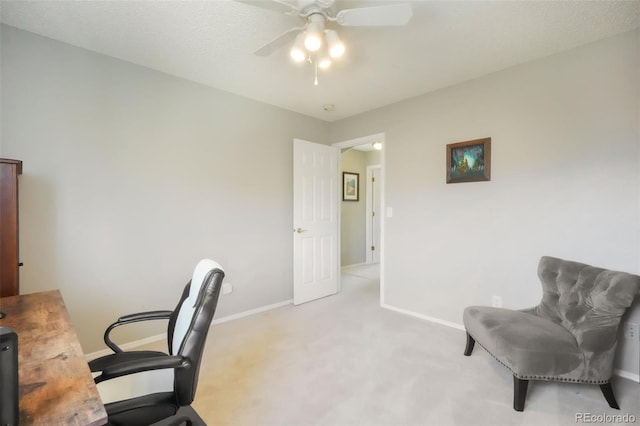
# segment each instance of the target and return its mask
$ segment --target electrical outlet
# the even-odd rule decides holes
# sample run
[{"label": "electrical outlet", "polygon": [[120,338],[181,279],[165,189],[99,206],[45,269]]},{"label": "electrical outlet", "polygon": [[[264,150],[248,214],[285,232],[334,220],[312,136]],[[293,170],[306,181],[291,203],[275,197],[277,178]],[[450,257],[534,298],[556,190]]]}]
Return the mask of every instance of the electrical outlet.
[{"label": "electrical outlet", "polygon": [[502,307],[502,300],[501,296],[493,296],[492,299],[492,306],[495,307]]},{"label": "electrical outlet", "polygon": [[625,322],[624,325],[624,335],[626,339],[634,340],[638,340],[639,330],[639,323]]},{"label": "electrical outlet", "polygon": [[233,287],[231,283],[223,283],[222,286],[222,294],[224,295],[231,294],[233,291]]}]

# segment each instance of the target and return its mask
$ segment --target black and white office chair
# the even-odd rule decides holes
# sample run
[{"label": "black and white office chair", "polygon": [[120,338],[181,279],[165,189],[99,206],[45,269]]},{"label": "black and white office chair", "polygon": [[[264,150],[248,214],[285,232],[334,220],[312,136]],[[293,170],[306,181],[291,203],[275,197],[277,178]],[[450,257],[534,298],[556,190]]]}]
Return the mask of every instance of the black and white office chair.
[{"label": "black and white office chair", "polygon": [[[169,369],[173,371],[173,390],[151,393],[105,404],[109,425],[135,426],[149,425],[160,421],[162,425],[202,425],[206,424],[191,406],[196,391],[200,364],[208,333],[216,308],[224,275],[223,269],[215,262],[205,258],[196,265],[192,278],[185,288],[176,309],[172,311],[155,311],[138,313],[124,316],[108,327],[104,335],[105,344],[115,353],[93,360],[89,364],[91,372],[101,372],[95,379],[96,384],[112,379],[148,371]],[[168,353],[153,351],[124,351],[111,340],[110,333],[115,327],[142,321],[168,319],[167,339],[168,343]]]}]

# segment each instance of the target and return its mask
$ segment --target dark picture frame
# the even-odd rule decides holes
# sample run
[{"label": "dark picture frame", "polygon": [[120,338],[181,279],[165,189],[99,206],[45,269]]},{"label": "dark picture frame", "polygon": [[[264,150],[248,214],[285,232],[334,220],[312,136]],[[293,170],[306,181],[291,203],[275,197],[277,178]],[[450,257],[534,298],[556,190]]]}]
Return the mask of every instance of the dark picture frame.
[{"label": "dark picture frame", "polygon": [[343,172],[343,192],[342,201],[359,201],[359,173],[347,172]]},{"label": "dark picture frame", "polygon": [[464,182],[487,181],[491,180],[491,137],[455,143],[446,145],[446,183],[459,183]]}]

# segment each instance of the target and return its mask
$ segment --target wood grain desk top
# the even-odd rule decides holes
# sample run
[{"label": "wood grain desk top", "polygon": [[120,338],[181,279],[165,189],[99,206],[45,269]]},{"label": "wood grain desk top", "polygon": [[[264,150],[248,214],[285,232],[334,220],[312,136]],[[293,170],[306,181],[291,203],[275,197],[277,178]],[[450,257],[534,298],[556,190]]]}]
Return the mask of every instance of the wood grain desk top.
[{"label": "wood grain desk top", "polygon": [[1,298],[0,308],[7,316],[0,320],[0,325],[12,328],[18,335],[18,347],[20,406],[20,425],[103,425],[107,423],[107,415],[76,334],[71,323],[61,295],[58,290]]}]

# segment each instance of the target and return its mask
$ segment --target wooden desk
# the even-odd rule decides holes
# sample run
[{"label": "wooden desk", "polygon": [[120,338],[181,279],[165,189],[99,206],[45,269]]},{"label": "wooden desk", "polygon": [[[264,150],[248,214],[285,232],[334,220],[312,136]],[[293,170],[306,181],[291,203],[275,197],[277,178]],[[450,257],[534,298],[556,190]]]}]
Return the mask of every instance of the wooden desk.
[{"label": "wooden desk", "polygon": [[0,299],[0,308],[7,316],[0,320],[0,325],[12,328],[18,335],[19,389],[20,393],[20,425],[103,425],[107,423],[107,416],[76,334],[72,326],[60,292],[56,290]]}]

